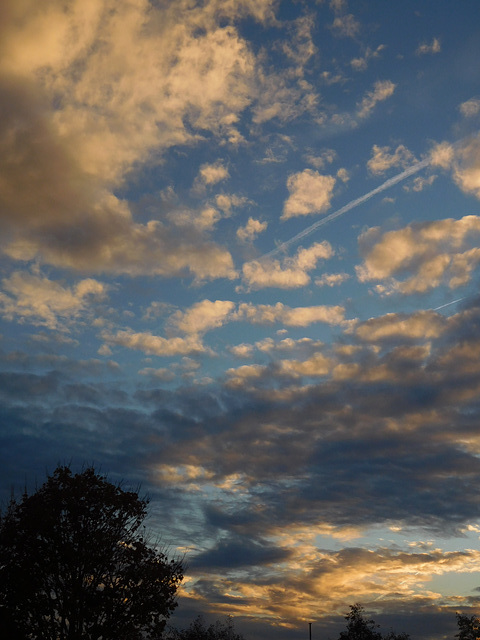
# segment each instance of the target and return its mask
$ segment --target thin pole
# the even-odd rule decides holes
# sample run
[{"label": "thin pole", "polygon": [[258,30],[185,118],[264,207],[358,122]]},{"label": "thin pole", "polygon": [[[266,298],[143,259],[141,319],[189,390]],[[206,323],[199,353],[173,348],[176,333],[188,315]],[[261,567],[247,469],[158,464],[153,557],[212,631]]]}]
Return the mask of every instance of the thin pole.
[{"label": "thin pole", "polygon": [[309,640],[312,640],[312,624],[310,621],[309,626]]}]

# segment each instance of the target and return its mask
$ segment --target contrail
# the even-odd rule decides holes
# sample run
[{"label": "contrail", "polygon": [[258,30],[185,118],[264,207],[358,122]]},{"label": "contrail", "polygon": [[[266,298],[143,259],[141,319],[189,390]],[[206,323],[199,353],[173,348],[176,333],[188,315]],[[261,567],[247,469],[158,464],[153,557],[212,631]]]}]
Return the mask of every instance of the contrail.
[{"label": "contrail", "polygon": [[313,224],[286,241],[282,243],[274,249],[260,257],[259,260],[272,257],[285,250],[291,245],[312,233],[322,226],[333,220],[370,199],[377,194],[382,192],[401,181],[427,167],[430,163],[429,158],[415,164],[393,177],[388,179],[384,183],[362,196],[351,201],[344,206]]},{"label": "contrail", "polygon": [[451,305],[466,299],[466,298],[470,296],[466,296],[460,298],[444,304],[432,309],[433,311],[437,311]]}]

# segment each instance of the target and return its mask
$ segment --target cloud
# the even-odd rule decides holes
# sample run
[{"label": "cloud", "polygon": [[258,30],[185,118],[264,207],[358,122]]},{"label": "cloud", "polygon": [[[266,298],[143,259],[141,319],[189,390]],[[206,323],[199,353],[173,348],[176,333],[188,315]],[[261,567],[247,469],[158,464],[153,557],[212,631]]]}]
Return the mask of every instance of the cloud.
[{"label": "cloud", "polygon": [[343,13],[346,11],[347,7],[347,0],[330,0],[329,7],[336,13]]},{"label": "cloud", "polygon": [[261,233],[267,229],[268,223],[249,217],[247,224],[243,227],[238,227],[236,234],[238,239],[242,242],[252,242],[257,235]]},{"label": "cloud", "polygon": [[468,139],[455,150],[453,165],[453,172],[454,180],[463,191],[474,195],[480,199],[480,135]]},{"label": "cloud", "polygon": [[[308,112],[316,114],[318,106],[319,98],[312,85],[302,77],[292,74],[288,70],[281,73],[259,71],[258,78],[257,98],[252,110],[254,124],[259,125],[275,119],[284,124]],[[269,162],[273,161],[268,151],[265,161]]]},{"label": "cloud", "polygon": [[347,183],[350,179],[350,175],[348,171],[344,168],[340,168],[337,172],[337,176],[342,182]]},{"label": "cloud", "polygon": [[327,164],[331,164],[335,160],[337,156],[336,152],[332,149],[325,148],[320,151],[315,153],[309,152],[305,154],[304,158],[307,162],[311,164],[317,169],[324,168]]},{"label": "cloud", "polygon": [[[229,251],[202,237],[192,228],[181,236],[158,221],[150,221],[146,225],[134,223],[128,215],[122,215],[122,204],[112,196],[113,200],[109,202],[103,211],[100,202],[97,219],[78,221],[82,234],[73,233],[69,225],[60,223],[48,230],[39,230],[34,234],[26,231],[23,238],[17,237],[3,251],[14,260],[32,260],[38,257],[55,266],[90,272],[100,272],[113,274],[173,276],[190,275],[199,281],[224,277],[231,279],[238,277]],[[210,211],[208,217],[200,220],[202,228],[211,226]]]},{"label": "cloud", "polygon": [[459,105],[459,109],[463,116],[468,118],[476,116],[480,111],[480,98],[475,97],[468,100]]},{"label": "cloud", "polygon": [[243,365],[237,368],[233,368],[227,369],[226,374],[228,378],[227,383],[227,387],[235,388],[236,387],[243,387],[252,380],[257,380],[263,377],[266,372],[266,366],[254,364],[252,365]]},{"label": "cloud", "polygon": [[454,157],[454,147],[450,143],[446,142],[435,144],[430,153],[430,164],[433,166],[438,166],[444,169],[448,169],[451,165],[453,161]]},{"label": "cloud", "polygon": [[202,343],[197,334],[180,337],[165,338],[160,336],[156,336],[149,332],[136,332],[130,330],[123,330],[112,333],[106,331],[102,333],[102,338],[108,346],[119,346],[134,350],[138,350],[148,355],[154,355],[162,357],[168,357],[178,355],[187,355],[199,353],[209,353],[209,351]]},{"label": "cloud", "polygon": [[240,207],[244,205],[250,201],[245,197],[238,196],[234,194],[217,194],[215,197],[215,203],[218,208],[221,209],[226,217],[230,216],[232,212],[232,208]]},{"label": "cloud", "polygon": [[199,172],[194,182],[193,189],[192,187],[193,192],[200,195],[204,193],[206,188],[228,179],[230,175],[227,167],[223,164],[222,160],[218,160],[214,163],[205,163],[200,166]]},{"label": "cloud", "polygon": [[[157,218],[143,225],[134,220],[128,203],[113,195],[115,188],[124,186],[136,168],[157,161],[172,145],[195,144],[201,130],[235,144],[240,137],[236,125],[239,114],[255,99],[255,57],[232,25],[218,27],[215,16],[253,15],[261,21],[271,15],[270,3],[208,3],[200,10],[183,1],[156,9],[143,2],[119,1],[112,12],[110,0],[103,0],[85,9],[84,3],[74,0],[66,13],[60,0],[53,0],[47,6],[8,2],[8,11],[16,18],[2,22],[2,61],[0,65],[0,84],[3,96],[0,131],[0,208],[3,248],[15,260],[28,260],[37,256],[55,266],[114,273],[172,275],[189,273],[199,280],[219,274],[234,275],[229,253],[193,234],[183,239]],[[205,167],[203,181],[219,180],[221,174]]]},{"label": "cloud", "polygon": [[413,155],[404,145],[400,145],[396,148],[394,153],[390,153],[390,146],[380,147],[374,144],[372,151],[372,158],[368,161],[367,166],[370,172],[375,175],[381,175],[391,168],[400,166],[404,168],[416,162],[416,161]]},{"label": "cloud", "polygon": [[[246,203],[248,199],[231,194],[216,194],[214,201],[216,206],[208,202],[197,209],[174,209],[168,212],[165,217],[172,226],[181,229],[184,234],[189,233],[193,238],[198,231],[198,240],[200,243],[205,242],[203,235],[213,230],[219,221],[223,218],[229,218],[232,214],[232,207],[239,207]],[[196,189],[199,194],[201,190]]]},{"label": "cloud", "polygon": [[284,42],[282,48],[284,54],[296,64],[295,74],[300,77],[304,75],[304,67],[317,52],[317,48],[314,43],[312,37],[312,31],[315,27],[315,22],[312,15],[304,15],[294,21],[293,25],[292,34],[288,41]]},{"label": "cloud", "polygon": [[272,545],[255,541],[245,536],[231,535],[227,538],[220,541],[212,548],[193,556],[189,566],[191,566],[194,574],[206,569],[210,572],[219,568],[230,569],[237,567],[260,566],[270,565],[274,563],[287,561],[292,554],[292,552],[286,549],[282,549]]},{"label": "cloud", "polygon": [[8,320],[48,327],[50,329],[60,329],[68,332],[70,322],[87,316],[92,305],[105,299],[108,290],[107,286],[93,279],[86,279],[79,281],[73,288],[65,287],[37,273],[17,272],[2,280],[3,292],[0,293],[0,313]]},{"label": "cloud", "polygon": [[186,334],[193,335],[200,333],[202,334],[212,329],[221,327],[224,323],[232,319],[232,316],[235,305],[233,302],[220,300],[212,301],[206,299],[195,304],[186,311],[177,311],[168,319],[168,325]]},{"label": "cloud", "polygon": [[244,359],[244,358],[248,358],[252,356],[254,351],[254,345],[244,343],[232,346],[229,350],[236,357]]},{"label": "cloud", "polygon": [[283,354],[287,353],[301,355],[309,355],[314,350],[324,345],[321,341],[312,340],[311,338],[301,338],[296,340],[291,338],[286,338],[279,341],[275,341],[270,338],[265,338],[267,339],[255,343],[255,347],[260,351],[268,353],[278,352]]},{"label": "cloud", "polygon": [[371,59],[379,58],[380,52],[385,49],[385,45],[381,44],[373,51],[369,46],[365,51],[363,57],[355,58],[350,61],[350,64],[354,70],[359,71],[364,71],[368,68],[368,64]]},{"label": "cloud", "polygon": [[[376,280],[387,280],[387,286],[383,292],[394,291],[406,294],[425,292],[444,283],[451,288],[456,288],[469,282],[473,271],[480,262],[480,248],[476,245],[475,240],[480,232],[480,218],[476,216],[465,216],[459,220],[449,219],[423,223],[414,223],[400,230],[387,232],[381,235],[378,228],[370,229],[359,237],[360,252],[364,260],[363,264],[357,267],[357,276],[361,282]],[[403,276],[404,280],[398,280],[396,276]]]},{"label": "cloud", "polygon": [[262,353],[273,354],[287,354],[299,357],[301,356],[306,357],[311,354],[314,349],[320,348],[324,344],[320,341],[313,340],[310,338],[303,338],[297,339],[287,338],[277,341],[272,338],[266,338],[263,340],[258,341],[254,344],[248,344],[244,343],[231,347],[230,352],[238,358],[251,358],[256,350]]},{"label": "cloud", "polygon": [[427,176],[429,177],[418,176],[414,178],[412,186],[404,185],[403,188],[405,191],[409,191],[420,192],[429,186],[431,186],[436,179],[437,176],[433,175]]},{"label": "cloud", "polygon": [[175,378],[175,373],[169,369],[165,368],[156,368],[147,367],[138,371],[139,375],[148,376],[154,379],[159,380],[163,382],[172,382]]},{"label": "cloud", "polygon": [[224,180],[228,178],[229,174],[228,170],[222,163],[220,160],[215,163],[211,164],[205,164],[200,167],[199,175],[199,179],[206,185],[212,185]]},{"label": "cloud", "polygon": [[325,286],[332,287],[340,285],[351,277],[348,273],[337,273],[331,274],[325,273],[320,277],[315,279],[315,284],[321,287]]},{"label": "cloud", "polygon": [[[107,346],[122,346],[130,349],[139,350],[148,355],[164,356],[187,355],[203,353],[212,354],[211,350],[204,346],[200,338],[206,332],[220,327],[227,322],[236,319],[234,314],[235,306],[234,302],[221,300],[211,301],[206,299],[195,304],[185,311],[176,311],[167,319],[166,326],[167,337],[158,336],[148,332],[136,332],[130,329],[115,332],[109,331],[104,331],[101,336]],[[163,369],[159,370],[148,368],[142,370],[142,373],[164,378]],[[197,368],[197,364],[190,361],[182,368],[190,369]],[[178,332],[185,334],[185,336],[169,335]]]},{"label": "cloud", "polygon": [[334,21],[330,28],[331,28],[333,34],[338,37],[342,37],[355,38],[360,31],[361,25],[355,18],[352,13],[339,16],[335,17]]},{"label": "cloud", "polygon": [[320,243],[315,243],[308,249],[299,248],[296,255],[292,257],[285,257],[282,261],[266,259],[250,261],[244,264],[242,270],[243,281],[250,289],[259,289],[267,287],[276,287],[284,289],[298,288],[307,285],[310,281],[309,271],[315,269],[319,260],[326,260],[333,256],[334,252],[331,246],[326,240]]},{"label": "cloud", "polygon": [[296,377],[301,377],[305,376],[310,377],[326,376],[332,369],[332,360],[321,353],[318,352],[310,358],[302,361],[292,359],[280,361],[279,365],[280,375],[286,375]]},{"label": "cloud", "polygon": [[335,184],[335,178],[332,176],[321,175],[316,171],[309,169],[305,169],[304,171],[290,175],[287,181],[287,187],[290,193],[289,197],[285,202],[281,219],[284,220],[297,216],[323,212],[329,208]]},{"label": "cloud", "polygon": [[242,303],[239,305],[238,312],[239,317],[255,324],[271,324],[280,322],[286,326],[303,327],[319,322],[335,325],[341,324],[344,319],[345,308],[339,305],[331,306],[325,305],[291,308],[279,302],[274,305],[254,305],[250,303]]},{"label": "cloud", "polygon": [[212,230],[220,219],[222,218],[222,214],[217,209],[212,206],[207,205],[198,211],[185,209],[172,211],[168,214],[168,218],[176,227],[193,228],[201,232]]},{"label": "cloud", "polygon": [[387,80],[383,81],[377,81],[374,86],[374,90],[367,92],[367,93],[358,106],[357,116],[362,119],[368,117],[378,103],[383,101],[392,96],[395,90],[396,86],[393,82]]},{"label": "cloud", "polygon": [[462,191],[472,194],[480,199],[480,135],[476,134],[465,138],[461,140],[457,144],[453,145],[447,142],[442,142],[435,145],[430,152],[431,164],[452,171],[453,179]]},{"label": "cloud", "polygon": [[441,49],[440,39],[434,37],[431,44],[423,43],[418,47],[416,51],[416,55],[435,54],[440,53]]},{"label": "cloud", "polygon": [[413,314],[409,314],[391,313],[377,318],[373,318],[358,325],[355,330],[355,334],[363,341],[374,343],[386,341],[398,341],[403,339],[410,340],[428,340],[433,338],[437,338],[446,330],[446,323],[443,316],[433,311],[421,311]]}]

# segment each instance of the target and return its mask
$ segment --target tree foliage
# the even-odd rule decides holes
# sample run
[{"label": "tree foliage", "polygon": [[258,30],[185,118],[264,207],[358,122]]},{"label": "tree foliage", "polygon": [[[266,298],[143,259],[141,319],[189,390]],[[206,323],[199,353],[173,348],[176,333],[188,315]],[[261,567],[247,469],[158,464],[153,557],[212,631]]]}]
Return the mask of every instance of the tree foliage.
[{"label": "tree foliage", "polygon": [[344,617],[347,621],[347,627],[346,631],[342,631],[340,634],[340,640],[382,640],[382,634],[377,630],[378,626],[372,619],[366,619],[364,612],[364,607],[358,603],[350,606],[350,612]]},{"label": "tree foliage", "polygon": [[126,491],[108,481],[91,466],[75,476],[68,466],[58,467],[33,495],[24,494],[19,502],[12,500],[0,520],[0,629],[2,637],[30,640],[144,640],[161,636],[166,620],[176,606],[176,590],[183,577],[181,561],[168,559],[162,551],[149,545],[142,534],[148,503],[135,492]]},{"label": "tree foliage", "polygon": [[213,624],[207,626],[201,614],[186,628],[182,630],[171,629],[168,640],[244,640],[243,636],[235,632],[233,619],[229,616],[224,621],[218,620]]},{"label": "tree foliage", "polygon": [[365,616],[364,607],[358,603],[350,606],[350,612],[344,617],[347,621],[347,630],[340,633],[339,640],[409,640],[409,635],[405,633],[396,634],[395,632],[391,631],[384,635],[378,630],[379,626],[373,619],[369,619]]},{"label": "tree foliage", "polygon": [[463,614],[456,613],[457,620],[457,624],[460,631],[454,636],[460,640],[480,640],[480,618],[475,615],[470,616]]}]

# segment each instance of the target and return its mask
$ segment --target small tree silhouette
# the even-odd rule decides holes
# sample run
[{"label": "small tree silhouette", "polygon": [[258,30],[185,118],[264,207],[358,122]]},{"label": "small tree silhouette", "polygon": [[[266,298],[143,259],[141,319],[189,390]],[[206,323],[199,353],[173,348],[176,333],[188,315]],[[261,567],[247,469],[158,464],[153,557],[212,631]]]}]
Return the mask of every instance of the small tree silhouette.
[{"label": "small tree silhouette", "polygon": [[202,616],[198,615],[188,627],[182,630],[171,629],[167,640],[244,640],[243,636],[235,632],[233,619],[229,616],[224,621],[218,620],[213,624],[207,626]]},{"label": "small tree silhouette", "polygon": [[59,467],[35,493],[29,496],[25,493],[19,502],[12,500],[0,520],[0,633],[1,637],[20,639],[65,640],[145,640],[161,636],[167,619],[176,606],[175,597],[177,588],[183,577],[181,560],[168,560],[163,552],[148,544],[140,531],[147,512],[148,502],[132,492],[110,483],[91,466],[75,476],[68,466]]},{"label": "small tree silhouette", "polygon": [[409,640],[409,635],[405,633],[396,634],[395,632],[391,631],[384,636],[379,630],[379,625],[372,619],[366,619],[364,612],[364,607],[360,604],[350,605],[350,612],[344,617],[347,621],[347,630],[340,633],[339,640]]},{"label": "small tree silhouette", "polygon": [[350,612],[344,617],[347,621],[347,630],[340,633],[340,640],[382,640],[382,636],[380,632],[375,630],[379,627],[372,619],[365,618],[364,611],[364,607],[357,603],[350,606]]}]

